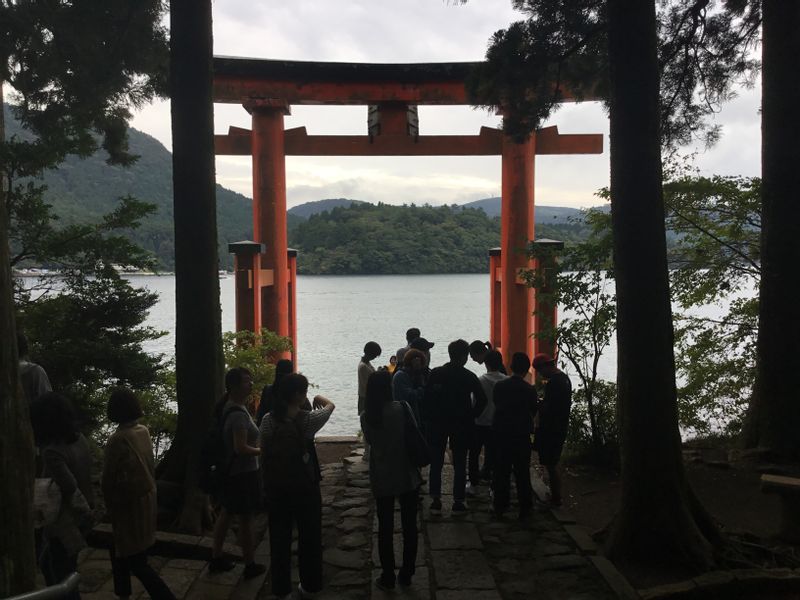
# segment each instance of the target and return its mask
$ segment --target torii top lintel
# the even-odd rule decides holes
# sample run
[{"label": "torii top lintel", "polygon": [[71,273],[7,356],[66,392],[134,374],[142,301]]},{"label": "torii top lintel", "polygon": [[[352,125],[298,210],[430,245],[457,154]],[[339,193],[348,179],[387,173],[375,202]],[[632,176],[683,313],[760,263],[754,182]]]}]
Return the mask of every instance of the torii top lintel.
[{"label": "torii top lintel", "polygon": [[[468,97],[465,82],[471,71],[481,63],[473,62],[389,64],[292,61],[216,56],[214,60],[214,79],[213,100],[219,103],[241,103],[248,98],[272,98],[285,100],[289,104],[367,105],[388,102],[396,102],[419,105],[472,105]],[[562,96],[567,101],[573,99],[566,91]],[[595,98],[583,96],[584,101]]]}]

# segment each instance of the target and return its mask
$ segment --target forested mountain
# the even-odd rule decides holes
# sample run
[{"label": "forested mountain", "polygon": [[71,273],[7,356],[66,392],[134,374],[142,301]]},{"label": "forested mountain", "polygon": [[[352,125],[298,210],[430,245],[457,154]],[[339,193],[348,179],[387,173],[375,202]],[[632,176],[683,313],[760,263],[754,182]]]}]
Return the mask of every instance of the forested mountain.
[{"label": "forested mountain", "polygon": [[[500,245],[500,221],[498,217],[491,218],[480,209],[445,206],[398,206],[383,204],[359,203],[310,216],[308,220],[297,225],[290,234],[290,243],[300,251],[298,261],[300,272],[308,274],[372,274],[461,273],[484,272],[488,270],[488,249]],[[572,241],[587,235],[583,224],[537,224],[537,236]]]},{"label": "forested mountain", "polygon": [[[403,273],[482,272],[488,268],[487,249],[499,245],[499,198],[480,200],[463,206],[449,207],[375,205],[364,201],[340,198],[306,202],[288,210],[289,245],[300,250],[299,265],[302,273]],[[45,197],[62,223],[97,221],[114,208],[119,197],[129,195],[156,205],[156,212],[142,222],[141,227],[128,233],[131,239],[157,256],[164,271],[173,269],[172,161],[170,152],[156,139],[132,128],[129,133],[131,151],[141,158],[131,167],[109,166],[101,153],[86,159],[70,157],[56,169],[45,171],[41,182],[47,186]],[[252,238],[252,199],[217,185],[218,234],[221,268],[232,268],[232,258],[227,249],[227,243]],[[536,210],[537,237],[552,237],[568,241],[580,238],[584,234],[582,225],[566,223],[566,216],[580,216],[580,211],[569,208],[539,206]],[[21,129],[6,105],[6,135],[30,139],[30,133]]]}]

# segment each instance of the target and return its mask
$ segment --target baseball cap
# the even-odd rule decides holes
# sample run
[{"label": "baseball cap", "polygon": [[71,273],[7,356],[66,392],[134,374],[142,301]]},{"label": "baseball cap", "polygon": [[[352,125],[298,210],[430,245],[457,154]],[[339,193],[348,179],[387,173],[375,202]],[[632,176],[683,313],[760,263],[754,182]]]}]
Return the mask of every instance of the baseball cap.
[{"label": "baseball cap", "polygon": [[538,353],[534,358],[532,362],[533,369],[537,369],[542,366],[549,364],[555,363],[555,359],[548,354],[544,353]]},{"label": "baseball cap", "polygon": [[423,337],[419,337],[415,339],[410,343],[410,348],[411,348],[423,351],[427,351],[431,348],[434,347],[434,343],[430,342]]}]

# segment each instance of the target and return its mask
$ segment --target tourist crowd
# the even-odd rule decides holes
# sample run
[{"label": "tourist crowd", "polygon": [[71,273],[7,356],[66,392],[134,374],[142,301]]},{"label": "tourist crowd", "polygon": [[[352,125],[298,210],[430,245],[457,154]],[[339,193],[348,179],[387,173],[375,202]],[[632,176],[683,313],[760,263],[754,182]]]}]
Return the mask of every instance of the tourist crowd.
[{"label": "tourist crowd", "polygon": [[[412,585],[417,551],[417,511],[426,483],[432,515],[442,512],[442,472],[448,447],[453,463],[452,516],[468,512],[467,499],[488,482],[494,515],[502,519],[511,506],[510,481],[514,475],[519,519],[526,519],[534,508],[530,474],[532,447],[547,471],[551,493],[548,504],[558,507],[562,497],[558,465],[567,431],[571,401],[571,383],[551,356],[514,353],[507,374],[501,354],[487,343],[456,340],[448,345],[449,362],[430,368],[430,343],[413,327],[406,334],[406,344],[391,357],[388,366],[373,367],[382,350],[374,340],[366,344],[357,368],[358,408],[378,522],[378,552],[382,572],[375,585],[383,589]],[[236,520],[246,579],[266,572],[266,566],[255,562],[254,516],[265,509],[268,515],[272,593],[279,598],[291,597],[292,533],[296,525],[300,598],[310,598],[322,589],[322,524],[321,473],[314,440],[335,409],[333,402],[320,395],[308,398],[309,381],[286,359],[276,363],[274,382],[263,389],[257,409],[252,413],[253,376],[246,368],[232,368],[225,375],[225,393],[217,404],[197,477],[217,509],[209,572],[224,572],[236,566],[222,551],[231,520]],[[44,369],[27,360],[26,341],[20,337],[21,379],[31,407],[31,418],[37,446],[37,554],[47,584],[57,584],[76,569],[78,552],[86,545],[85,535],[93,523],[92,456],[86,439],[78,432],[70,401],[51,390]],[[131,596],[131,575],[136,576],[154,600],[175,598],[148,561],[146,551],[154,544],[157,512],[155,471],[151,437],[146,427],[138,422],[143,415],[139,398],[127,388],[112,391],[107,408],[108,419],[117,425],[105,446],[101,488],[114,536],[110,553],[115,594],[121,599]],[[395,501],[399,503],[403,541],[402,562],[397,573],[393,547]],[[532,382],[531,365],[545,383],[541,400]],[[480,377],[465,367],[470,357],[487,369]]]}]

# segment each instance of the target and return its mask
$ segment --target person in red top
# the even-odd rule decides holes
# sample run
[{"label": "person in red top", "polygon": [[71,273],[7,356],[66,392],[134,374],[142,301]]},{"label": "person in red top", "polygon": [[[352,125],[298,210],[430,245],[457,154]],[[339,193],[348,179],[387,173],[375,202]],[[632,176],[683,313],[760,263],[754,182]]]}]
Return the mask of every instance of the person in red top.
[{"label": "person in red top", "polygon": [[562,501],[562,486],[558,465],[568,430],[572,388],[569,377],[557,368],[555,359],[545,353],[535,355],[532,366],[545,381],[543,396],[538,408],[539,420],[534,435],[534,449],[539,453],[539,462],[547,469],[551,492],[550,503],[555,506],[560,506]]}]

